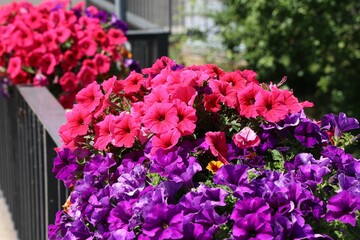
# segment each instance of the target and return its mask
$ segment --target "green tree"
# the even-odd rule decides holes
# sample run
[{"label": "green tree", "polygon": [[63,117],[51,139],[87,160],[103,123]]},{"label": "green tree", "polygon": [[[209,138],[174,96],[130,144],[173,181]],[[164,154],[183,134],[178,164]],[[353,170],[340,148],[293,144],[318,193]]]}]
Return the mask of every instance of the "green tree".
[{"label": "green tree", "polygon": [[[215,16],[215,20],[226,48],[231,52],[232,61],[240,55],[247,63],[246,67],[253,69],[259,74],[259,79],[278,83],[283,76],[288,76],[287,86],[294,90],[296,96],[303,100],[307,99],[313,101],[316,107],[311,114],[317,116],[331,111],[336,113],[342,111],[359,119],[360,115],[360,0],[272,0],[222,0],[225,6],[225,10]],[[239,45],[246,47],[243,53],[239,52]]]}]

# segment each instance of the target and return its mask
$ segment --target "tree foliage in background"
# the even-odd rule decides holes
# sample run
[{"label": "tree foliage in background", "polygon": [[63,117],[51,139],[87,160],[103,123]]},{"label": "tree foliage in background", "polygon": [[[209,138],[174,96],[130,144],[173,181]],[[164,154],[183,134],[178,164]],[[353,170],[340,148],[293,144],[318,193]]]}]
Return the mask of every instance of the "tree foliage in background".
[{"label": "tree foliage in background", "polygon": [[295,89],[301,99],[311,99],[317,107],[313,115],[318,116],[326,112],[337,112],[342,111],[359,119],[360,115],[360,1],[356,0],[351,1],[325,0],[222,0],[225,6],[225,10],[216,15],[216,23],[220,30],[224,45],[232,52],[233,59],[239,55],[239,45],[246,46],[241,56],[246,62],[248,67],[258,72],[260,80],[272,81],[277,84],[283,76],[288,76],[287,84],[290,88]]}]

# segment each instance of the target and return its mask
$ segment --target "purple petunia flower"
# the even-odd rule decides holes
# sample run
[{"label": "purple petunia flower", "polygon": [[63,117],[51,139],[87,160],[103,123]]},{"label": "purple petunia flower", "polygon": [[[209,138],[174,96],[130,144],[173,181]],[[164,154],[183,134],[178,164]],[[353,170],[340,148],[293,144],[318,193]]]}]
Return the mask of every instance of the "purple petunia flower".
[{"label": "purple petunia flower", "polygon": [[347,190],[345,190],[338,193],[338,194],[331,197],[328,202],[327,207],[328,210],[326,214],[326,220],[329,221],[335,220],[339,220],[344,223],[348,223],[355,227],[356,223],[356,215],[355,211],[360,210],[360,196],[356,195],[351,192]]},{"label": "purple petunia flower", "polygon": [[114,14],[112,14],[111,17],[111,26],[114,28],[122,30],[126,36],[128,30],[128,26],[127,23],[121,20]]},{"label": "purple petunia flower", "polygon": [[291,215],[290,219],[286,217],[282,216],[279,216],[275,221],[274,233],[276,237],[274,238],[275,240],[292,239],[309,239],[314,236],[314,234],[313,230],[310,225],[306,224],[305,225],[305,221],[300,215],[296,214],[298,215]]},{"label": "purple petunia flower", "polygon": [[244,217],[244,218],[240,220],[235,222],[233,229],[233,235],[234,239],[243,240],[264,239],[273,239],[273,234],[270,222],[266,221],[261,217],[256,214],[249,214]]},{"label": "purple petunia flower", "polygon": [[159,240],[168,239],[183,239],[183,217],[184,219],[183,213],[177,205],[158,204],[153,207],[151,212],[148,213],[144,220],[144,224],[142,226],[142,231],[144,235],[149,237],[149,239]]},{"label": "purple petunia flower", "polygon": [[337,116],[332,113],[326,115],[322,117],[321,125],[323,129],[329,130],[333,129],[335,138],[336,137],[341,137],[343,133],[343,132],[359,128],[359,123],[357,119],[355,118],[348,118],[345,113],[341,112],[340,111],[339,116]]},{"label": "purple petunia flower", "polygon": [[235,205],[230,217],[231,220],[238,221],[246,217],[247,215],[252,214],[256,214],[260,217],[265,221],[271,221],[270,209],[268,204],[264,201],[264,199],[257,197],[253,197],[255,198],[247,198],[242,200],[238,200]]},{"label": "purple petunia flower", "polygon": [[237,193],[236,197],[243,194],[244,193],[249,193],[253,191],[250,187],[248,183],[248,179],[247,172],[250,169],[247,166],[238,164],[236,165],[232,165],[228,164],[230,165],[225,165],[220,168],[216,173],[213,179],[214,183],[228,186],[231,189]]},{"label": "purple petunia flower", "polygon": [[78,171],[82,169],[82,165],[81,167],[77,162],[77,157],[70,149],[66,148],[59,152],[58,151],[57,157],[54,158],[54,160],[52,172],[56,174],[56,178],[61,180],[65,183],[63,184],[67,187],[70,187],[74,185],[76,181],[77,177],[76,175]]},{"label": "purple petunia flower", "polygon": [[297,140],[304,146],[308,148],[312,147],[320,143],[321,141],[321,135],[319,134],[320,130],[320,127],[316,124],[312,122],[301,122],[295,129],[295,133],[294,135]]}]

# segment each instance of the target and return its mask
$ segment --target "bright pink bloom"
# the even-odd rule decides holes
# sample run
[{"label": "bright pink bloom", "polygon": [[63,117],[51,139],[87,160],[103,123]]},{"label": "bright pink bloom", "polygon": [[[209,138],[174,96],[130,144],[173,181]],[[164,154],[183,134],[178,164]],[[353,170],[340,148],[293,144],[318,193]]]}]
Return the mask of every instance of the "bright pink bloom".
[{"label": "bright pink bloom", "polygon": [[124,89],[125,93],[134,93],[139,92],[141,87],[144,83],[144,79],[143,75],[138,73],[134,71],[132,71],[129,75],[124,81]]},{"label": "bright pink bloom", "polygon": [[226,139],[225,132],[207,132],[205,135],[205,142],[209,145],[211,152],[213,155],[218,157],[218,160],[225,164],[228,164],[227,157],[228,159],[227,153],[228,151],[226,143]]},{"label": "bright pink bloom", "polygon": [[209,82],[209,85],[213,92],[213,94],[217,95],[219,96],[219,100],[226,105],[232,108],[235,108],[237,105],[236,91],[235,90],[228,82],[224,82],[216,80],[213,80]]},{"label": "bright pink bloom", "polygon": [[145,96],[144,99],[145,104],[148,108],[152,106],[153,104],[158,103],[165,103],[169,102],[169,93],[167,87],[162,85],[155,88],[154,88],[150,94]]},{"label": "bright pink bloom", "polygon": [[46,32],[42,35],[42,42],[45,46],[48,51],[53,51],[59,49],[59,47],[57,41],[57,32],[53,29]]},{"label": "bright pink bloom", "polygon": [[246,70],[240,71],[240,73],[244,79],[247,79],[245,80],[249,83],[252,82],[258,84],[259,84],[258,79],[257,81],[256,76],[257,74],[252,70],[244,69]]},{"label": "bright pink bloom", "polygon": [[76,90],[78,86],[79,80],[76,75],[72,72],[67,72],[60,78],[59,82],[63,90],[67,92],[71,92]]},{"label": "bright pink bloom", "polygon": [[20,57],[14,57],[10,58],[7,70],[7,73],[11,76],[9,77],[14,78],[20,74],[21,70],[21,66],[22,62]]},{"label": "bright pink bloom", "polygon": [[16,39],[16,42],[17,46],[22,47],[29,47],[33,44],[34,40],[33,37],[33,33],[26,25],[19,21],[16,25],[16,29],[17,29],[13,35],[13,39]]},{"label": "bright pink bloom", "polygon": [[100,100],[103,95],[102,90],[101,92],[100,85],[96,83],[98,82],[93,82],[86,87],[79,91],[77,95],[76,94],[76,99],[79,105],[84,108],[89,112],[93,112],[100,103]]},{"label": "bright pink bloom", "polygon": [[254,105],[256,101],[256,96],[259,91],[263,89],[258,85],[254,83],[250,83],[246,88],[238,92],[237,98],[238,97],[240,111],[239,109],[240,116],[241,115],[247,118],[255,118],[259,115],[255,109]]},{"label": "bright pink bloom", "polygon": [[190,135],[195,132],[194,131],[196,127],[197,116],[196,115],[196,111],[193,107],[189,106],[177,99],[174,102],[177,112],[177,116],[179,120],[177,127],[182,136]]},{"label": "bright pink bloom", "polygon": [[283,96],[278,92],[270,92],[266,90],[260,90],[256,96],[255,108],[257,112],[259,115],[264,117],[266,121],[274,123],[284,119],[285,118],[289,111],[288,107],[285,104]]},{"label": "bright pink bloom", "polygon": [[57,42],[62,43],[66,42],[71,36],[71,30],[69,28],[62,26],[60,26],[55,29],[56,33],[56,38]]},{"label": "bright pink bloom", "polygon": [[140,126],[135,121],[131,115],[125,112],[124,112],[119,116],[114,117],[113,123],[111,126],[111,131],[113,139],[113,145],[120,147],[122,147],[131,148],[133,145],[138,134],[140,130]]},{"label": "bright pink bloom", "polygon": [[172,99],[178,99],[190,106],[192,106],[194,103],[195,99],[198,94],[194,87],[181,85],[177,85],[172,95]]},{"label": "bright pink bloom", "polygon": [[39,67],[42,72],[48,75],[54,73],[55,68],[57,64],[57,63],[56,59],[54,55],[50,53],[46,53],[48,54],[43,55],[40,60],[39,62],[40,66]]},{"label": "bright pink bloom", "polygon": [[217,112],[221,109],[220,102],[220,96],[215,94],[208,94],[204,96],[204,106],[207,111]]},{"label": "bright pink bloom", "polygon": [[229,83],[233,89],[237,90],[241,90],[244,88],[245,88],[247,81],[248,80],[244,79],[240,71],[238,69],[238,71],[226,73],[220,78],[221,81]]},{"label": "bright pink bloom", "polygon": [[178,142],[181,136],[181,135],[177,130],[173,130],[166,133],[160,134],[158,136],[158,134],[152,137],[152,148],[150,152],[151,155],[155,154],[158,149],[161,149],[168,150],[175,146]]},{"label": "bright pink bloom", "polygon": [[97,43],[95,41],[88,37],[85,37],[79,41],[78,46],[81,52],[82,52],[87,56],[91,56],[95,55],[97,48]]},{"label": "bright pink bloom", "polygon": [[121,30],[117,29],[111,28],[108,33],[109,43],[112,45],[119,45],[124,44],[127,40],[126,36],[124,34]]},{"label": "bright pink bloom", "polygon": [[103,121],[100,122],[95,125],[95,132],[94,147],[99,150],[104,150],[107,146],[112,140],[111,128],[111,124],[113,124],[114,119],[114,115],[110,114],[105,116]]},{"label": "bright pink bloom", "polygon": [[157,133],[162,133],[170,131],[177,127],[179,120],[177,115],[177,111],[173,103],[154,103],[147,111],[142,120],[145,127],[149,128],[152,132]]},{"label": "bright pink bloom", "polygon": [[110,58],[102,54],[96,54],[93,60],[93,61],[95,64],[96,70],[97,68],[98,73],[102,74],[103,73],[107,73],[110,69]]},{"label": "bright pink bloom", "polygon": [[65,131],[67,131],[69,136],[74,138],[78,136],[81,136],[86,135],[87,131],[88,133],[89,124],[91,123],[92,117],[91,113],[78,105],[74,105],[74,107],[71,112],[66,112],[66,117],[67,121]]},{"label": "bright pink bloom", "polygon": [[249,127],[245,127],[238,133],[233,135],[232,139],[235,145],[238,147],[243,149],[252,147],[257,146],[260,144],[260,139],[253,130]]},{"label": "bright pink bloom", "polygon": [[[160,73],[162,69],[166,68],[166,66],[170,66],[171,67],[175,65],[176,65],[175,61],[169,58],[169,57],[164,56],[159,59],[157,59],[151,68],[144,68],[142,71],[143,74],[148,74],[148,80],[150,80],[158,74]],[[147,87],[149,86],[147,83]]]},{"label": "bright pink bloom", "polygon": [[95,70],[87,66],[82,66],[80,70],[77,75],[78,78],[83,85],[85,87],[91,83],[95,81],[96,81],[96,75],[97,77],[96,70]]}]

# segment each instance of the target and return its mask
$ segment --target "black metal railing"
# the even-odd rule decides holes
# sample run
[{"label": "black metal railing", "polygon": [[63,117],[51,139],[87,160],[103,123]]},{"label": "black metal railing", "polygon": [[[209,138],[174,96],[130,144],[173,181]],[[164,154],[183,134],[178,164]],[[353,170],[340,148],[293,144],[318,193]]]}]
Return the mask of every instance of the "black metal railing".
[{"label": "black metal railing", "polygon": [[[170,0],[158,0],[154,1],[150,0],[142,1],[132,0],[128,1],[124,0],[108,0],[104,1],[92,0],[86,0],[87,5],[92,5],[98,8],[115,14],[123,20],[127,22],[129,26],[128,38],[131,45],[131,50],[133,55],[133,59],[139,61],[141,68],[150,67],[156,59],[168,55],[168,39],[170,32],[170,23],[169,17],[171,14],[171,7]],[[144,10],[149,5],[146,1],[154,3],[154,5],[146,11],[141,11],[135,6],[140,6],[143,4],[147,4],[140,8]],[[152,18],[149,16],[157,16],[157,18]],[[152,11],[151,15],[147,14]],[[166,21],[169,24],[165,24]]]},{"label": "black metal railing", "polygon": [[17,86],[11,89],[14,91],[9,99],[0,96],[0,162],[0,187],[3,192],[14,222],[20,240],[34,239],[38,240],[47,239],[47,226],[54,222],[56,212],[61,209],[62,204],[66,201],[67,193],[65,188],[61,182],[56,180],[52,171],[52,160],[56,155],[54,148],[60,145],[60,139],[57,132],[61,124],[65,123],[65,111],[51,94],[46,87]]}]

